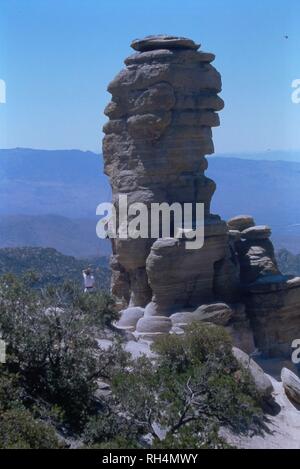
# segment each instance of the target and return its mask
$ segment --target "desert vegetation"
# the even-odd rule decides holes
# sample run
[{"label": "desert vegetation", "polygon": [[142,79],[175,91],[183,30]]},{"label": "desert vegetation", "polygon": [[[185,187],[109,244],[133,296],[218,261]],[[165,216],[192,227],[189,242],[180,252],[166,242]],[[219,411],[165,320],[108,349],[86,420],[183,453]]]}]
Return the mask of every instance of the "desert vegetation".
[{"label": "desert vegetation", "polygon": [[[0,365],[0,448],[76,448],[80,447],[107,448],[192,448],[227,447],[218,434],[219,427],[224,425],[238,432],[257,431],[262,420],[261,403],[250,377],[238,364],[231,353],[231,340],[223,328],[202,324],[192,324],[183,336],[168,336],[153,345],[155,360],[144,356],[135,360],[122,348],[122,338],[112,329],[112,322],[116,317],[113,298],[105,292],[85,296],[74,284],[65,284],[61,287],[34,288],[35,276],[28,274],[19,279],[10,274],[2,277],[0,283],[0,325],[2,338],[6,343],[6,362]],[[104,350],[97,341],[102,337],[109,337],[112,345]]]}]

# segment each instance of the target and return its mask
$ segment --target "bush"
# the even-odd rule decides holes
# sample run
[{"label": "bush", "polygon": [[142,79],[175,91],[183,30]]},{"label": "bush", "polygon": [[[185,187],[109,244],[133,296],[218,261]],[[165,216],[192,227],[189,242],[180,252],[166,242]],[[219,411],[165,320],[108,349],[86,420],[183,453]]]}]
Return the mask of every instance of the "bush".
[{"label": "bush", "polygon": [[64,447],[58,439],[53,428],[42,422],[36,421],[27,410],[9,410],[0,413],[0,449],[55,449]]},{"label": "bush", "polygon": [[24,393],[22,389],[18,375],[12,374],[14,373],[9,373],[3,369],[3,363],[0,367],[1,372],[0,379],[0,413],[9,409],[18,408],[22,407],[22,401],[24,397]]},{"label": "bush", "polygon": [[[246,432],[250,429],[258,429],[261,421],[262,414],[258,397],[250,376],[240,368],[232,354],[230,338],[223,328],[197,323],[191,325],[182,336],[171,335],[158,340],[153,347],[158,356],[155,364],[146,358],[142,358],[131,364],[131,372],[117,374],[114,378],[112,388],[122,411],[140,428],[140,432],[152,434],[154,447],[188,448],[221,447],[227,446],[218,436],[218,430],[222,424],[238,432]],[[157,436],[158,427],[165,429],[163,443]]]},{"label": "bush", "polygon": [[135,423],[120,415],[111,412],[106,414],[104,413],[92,417],[87,424],[82,438],[88,447],[99,448],[117,449],[118,448],[138,448],[139,446],[138,441],[140,436],[139,433],[139,428]]},{"label": "bush", "polygon": [[97,387],[97,379],[102,376],[108,377],[110,365],[114,362],[115,351],[110,350],[106,352],[99,350],[95,337],[95,326],[90,316],[90,308],[97,306],[97,312],[100,318],[99,323],[102,327],[108,320],[109,313],[112,308],[112,299],[105,294],[101,299],[98,295],[90,299],[91,295],[83,295],[70,286],[65,286],[63,290],[50,289],[41,293],[31,290],[26,283],[11,276],[6,276],[0,284],[0,325],[4,339],[7,344],[7,362],[6,367],[9,372],[17,373],[27,394],[27,400],[43,399],[62,408],[68,422],[75,427],[80,428],[94,406],[94,393]]},{"label": "bush", "polygon": [[95,328],[102,329],[105,327],[111,327],[113,321],[118,318],[118,314],[115,308],[115,302],[111,295],[105,291],[101,291],[97,290],[91,294],[86,294],[80,289],[76,283],[69,282],[65,282],[62,287],[49,286],[43,291],[45,300],[52,306],[56,305],[58,307],[72,307],[82,312],[85,316],[85,321]]},{"label": "bush", "polygon": [[[31,279],[29,275],[22,281],[10,276],[5,276],[0,282],[0,329],[7,344],[7,362],[1,366],[0,387],[0,448],[53,448],[59,446],[56,430],[82,440],[86,446],[96,448],[222,448],[227,446],[218,435],[220,426],[226,426],[237,432],[259,429],[262,415],[259,399],[250,376],[241,368],[232,354],[230,337],[223,328],[199,323],[191,324],[183,336],[169,335],[157,340],[153,346],[156,358],[151,360],[143,356],[137,360],[131,360],[118,341],[107,351],[99,349],[96,339],[110,324],[115,315],[112,298],[107,295],[84,295],[70,283],[60,288],[48,288],[42,291],[30,289]],[[105,394],[98,391],[98,379],[104,380],[111,385],[111,393]]]}]

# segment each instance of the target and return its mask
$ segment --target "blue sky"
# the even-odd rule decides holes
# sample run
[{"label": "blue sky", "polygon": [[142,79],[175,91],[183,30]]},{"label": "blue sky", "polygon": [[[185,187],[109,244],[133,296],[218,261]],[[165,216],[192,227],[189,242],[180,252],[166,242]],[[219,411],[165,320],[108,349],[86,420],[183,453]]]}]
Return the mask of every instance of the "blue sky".
[{"label": "blue sky", "polygon": [[213,130],[216,152],[240,152],[273,149],[300,149],[300,106],[291,102],[292,81],[300,77],[300,0],[146,0],[0,0],[0,78],[7,82],[7,103],[0,105],[0,148],[16,147],[49,148],[73,148],[101,151],[102,126],[106,119],[102,111],[110,98],[106,90],[108,83],[123,66],[123,60],[132,52],[129,45],[132,39],[150,34],[165,33],[187,36],[202,44],[202,49],[216,53],[215,65],[223,76],[223,97],[227,106],[221,114],[221,128]]}]

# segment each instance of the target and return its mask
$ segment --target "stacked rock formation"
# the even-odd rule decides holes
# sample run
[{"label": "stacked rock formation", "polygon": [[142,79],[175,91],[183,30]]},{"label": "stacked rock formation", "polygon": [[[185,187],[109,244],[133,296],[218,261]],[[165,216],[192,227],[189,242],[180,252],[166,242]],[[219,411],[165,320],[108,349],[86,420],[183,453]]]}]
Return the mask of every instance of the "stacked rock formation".
[{"label": "stacked rock formation", "polygon": [[[152,202],[183,203],[203,202],[205,206],[205,244],[203,249],[189,252],[184,247],[184,243],[177,239],[117,239],[113,241],[112,278],[112,290],[118,297],[122,296],[132,306],[145,306],[151,301],[146,310],[146,316],[163,316],[181,307],[194,306],[213,299],[214,263],[224,258],[227,245],[227,226],[219,217],[210,214],[210,203],[216,184],[204,174],[207,167],[206,155],[214,152],[211,127],[219,125],[219,118],[216,112],[222,109],[224,104],[218,93],[221,89],[221,77],[211,64],[215,56],[197,50],[199,46],[189,39],[166,36],[156,36],[132,42],[132,47],[139,51],[125,60],[126,67],[107,87],[113,98],[104,112],[111,119],[104,127],[103,151],[105,163],[105,172],[110,178],[114,201],[117,206],[119,194],[127,194],[129,203],[142,202],[149,206]],[[152,320],[141,322],[147,329]]]},{"label": "stacked rock formation", "polygon": [[[261,339],[259,312],[265,306],[265,288],[278,289],[279,279],[284,280],[284,289],[290,292],[289,279],[283,279],[277,267],[268,227],[255,226],[252,217],[237,217],[226,224],[218,215],[211,214],[209,205],[217,185],[204,174],[208,164],[205,156],[213,153],[212,128],[219,125],[218,112],[225,106],[218,94],[221,90],[221,76],[211,64],[215,55],[198,50],[200,46],[189,39],[170,36],[149,36],[142,40],[134,40],[131,46],[136,52],[125,60],[126,66],[107,87],[113,98],[104,111],[110,119],[104,127],[103,152],[106,172],[112,185],[113,202],[118,209],[119,195],[126,195],[129,205],[142,202],[148,207],[153,203],[203,203],[205,215],[204,225],[205,239],[202,249],[188,250],[185,246],[185,240],[176,237],[176,226],[171,218],[171,237],[124,239],[118,236],[112,240],[112,291],[125,307],[117,326],[122,329],[133,332],[140,337],[149,339],[168,332],[182,332],[186,324],[193,320],[203,320],[223,325],[230,330],[237,346],[248,352],[254,349],[249,317],[253,325],[258,345],[266,352],[267,338]],[[260,279],[272,276],[272,288]],[[295,306],[294,296],[287,294],[291,309]],[[194,217],[194,229],[199,221]]]},{"label": "stacked rock formation", "polygon": [[229,233],[233,230],[235,234],[234,248],[238,256],[240,268],[240,275],[241,295],[246,308],[247,314],[250,319],[256,345],[261,352],[268,356],[281,356],[290,357],[292,352],[292,342],[300,336],[300,278],[281,274],[276,261],[273,244],[270,239],[271,229],[267,226],[256,226],[252,216],[242,215],[228,221]]}]

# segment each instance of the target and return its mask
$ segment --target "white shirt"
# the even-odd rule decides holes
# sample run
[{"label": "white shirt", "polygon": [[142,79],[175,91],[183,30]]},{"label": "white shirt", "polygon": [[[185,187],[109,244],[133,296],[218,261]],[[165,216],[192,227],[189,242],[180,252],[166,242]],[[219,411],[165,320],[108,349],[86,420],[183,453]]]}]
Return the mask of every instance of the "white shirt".
[{"label": "white shirt", "polygon": [[84,286],[85,288],[89,288],[94,287],[95,283],[95,279],[93,275],[93,274],[88,275],[85,273],[83,273],[84,282]]}]

